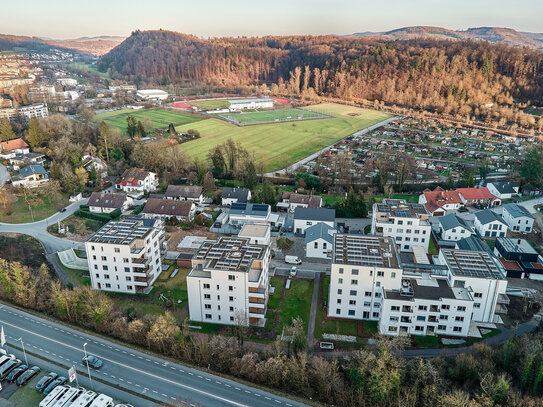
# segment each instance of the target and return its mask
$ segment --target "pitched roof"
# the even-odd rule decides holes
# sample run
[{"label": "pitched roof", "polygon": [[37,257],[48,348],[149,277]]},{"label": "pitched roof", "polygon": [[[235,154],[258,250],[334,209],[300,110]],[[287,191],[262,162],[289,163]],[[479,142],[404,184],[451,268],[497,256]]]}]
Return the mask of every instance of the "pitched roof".
[{"label": "pitched roof", "polygon": [[515,218],[522,217],[527,217],[533,219],[535,219],[533,215],[523,206],[519,205],[515,203],[510,203],[508,204],[504,204],[503,207],[504,211],[507,211],[511,216]]},{"label": "pitched roof", "polygon": [[491,252],[489,246],[482,240],[480,238],[473,235],[468,236],[468,237],[461,239],[457,241],[455,247],[460,250],[469,251],[480,251]]},{"label": "pitched roof", "polygon": [[301,194],[285,191],[282,195],[283,200],[287,199],[290,203],[299,204],[307,204],[309,208],[321,208],[322,197],[315,195],[309,195]]},{"label": "pitched roof", "polygon": [[90,197],[87,204],[89,206],[107,208],[113,208],[120,209],[123,205],[127,199],[126,195],[122,194],[104,193],[94,192]]},{"label": "pitched roof", "polygon": [[487,187],[481,187],[479,188],[457,188],[456,191],[462,195],[466,200],[494,200],[497,198],[489,191]]},{"label": "pitched roof", "polygon": [[335,221],[335,209],[315,208],[308,208],[296,207],[294,214],[294,219],[312,220],[316,221],[333,222]]},{"label": "pitched roof", "polygon": [[22,139],[21,138],[17,138],[17,139],[10,140],[2,142],[0,142],[0,146],[2,150],[7,151],[12,151],[18,149],[28,148],[29,147],[27,143]]},{"label": "pitched roof", "polygon": [[179,198],[194,199],[198,199],[201,195],[204,189],[200,186],[176,185],[168,185],[165,195],[166,197]]},{"label": "pitched roof", "polygon": [[427,201],[426,205],[428,210],[433,213],[437,209],[442,206],[446,204],[461,204],[462,201],[458,192],[453,190],[446,191],[438,187],[433,191],[424,191],[424,194]]},{"label": "pitched roof", "polygon": [[142,168],[132,168],[125,170],[121,177],[118,178],[115,183],[118,184],[122,184],[123,186],[130,185],[138,185],[138,181],[142,181],[146,179],[150,173],[150,172]]},{"label": "pitched roof", "polygon": [[147,201],[142,213],[154,215],[164,215],[171,216],[188,217],[191,211],[194,204],[192,201],[179,200],[157,199],[151,198],[147,200]]},{"label": "pitched roof", "polygon": [[507,181],[509,182],[494,182],[490,183],[497,189],[500,194],[513,194],[517,191],[513,188],[518,188],[519,184],[516,182]]},{"label": "pitched roof", "polygon": [[449,214],[438,218],[439,222],[444,230],[449,230],[458,227],[463,227],[467,229],[469,229],[465,222],[462,218],[460,218],[455,214]]},{"label": "pitched roof", "polygon": [[42,165],[32,164],[31,164],[24,167],[19,170],[19,174],[23,177],[26,177],[35,174],[47,174],[47,172]]},{"label": "pitched roof", "polygon": [[224,187],[222,191],[221,196],[223,199],[237,199],[237,202],[241,203],[245,203],[248,202],[248,198],[250,191],[250,190],[246,188],[234,187],[235,188],[228,187]]},{"label": "pitched roof", "polygon": [[310,243],[320,238],[324,239],[327,242],[331,244],[333,243],[333,234],[335,233],[335,229],[324,223],[318,223],[306,229],[305,244]]},{"label": "pitched roof", "polygon": [[504,224],[506,224],[505,223],[501,216],[497,215],[496,213],[489,209],[485,209],[474,214],[476,218],[480,221],[480,223],[484,225],[495,221],[498,221]]}]

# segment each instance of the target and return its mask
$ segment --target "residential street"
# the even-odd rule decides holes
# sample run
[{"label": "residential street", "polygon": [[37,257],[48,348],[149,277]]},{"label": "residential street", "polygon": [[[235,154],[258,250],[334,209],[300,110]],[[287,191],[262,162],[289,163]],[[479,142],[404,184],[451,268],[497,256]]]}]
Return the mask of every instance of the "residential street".
[{"label": "residential street", "polygon": [[10,175],[7,169],[4,165],[0,164],[0,188],[3,187],[4,184],[11,179]]},{"label": "residential street", "polygon": [[[249,386],[160,358],[155,357],[109,341],[34,316],[5,305],[0,305],[0,323],[4,328],[9,347],[21,347],[18,338],[22,338],[26,350],[68,368],[73,365],[77,367],[80,378],[86,374],[85,366],[80,362],[84,355],[83,344],[88,343],[87,352],[100,358],[105,363],[100,370],[91,370],[91,376],[136,394],[143,394],[159,402],[189,399],[206,407],[225,406],[247,407],[260,406],[275,406],[300,407],[304,404]],[[122,399],[127,394],[111,389],[110,395]],[[137,401],[133,405],[146,406],[150,404]]]}]

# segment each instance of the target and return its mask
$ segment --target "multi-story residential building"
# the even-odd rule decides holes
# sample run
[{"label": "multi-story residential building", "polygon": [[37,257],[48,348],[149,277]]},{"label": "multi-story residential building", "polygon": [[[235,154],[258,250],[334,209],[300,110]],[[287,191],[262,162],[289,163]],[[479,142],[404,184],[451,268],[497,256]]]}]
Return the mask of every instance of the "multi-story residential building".
[{"label": "multi-story residential building", "polygon": [[381,313],[383,288],[399,290],[401,285],[402,269],[400,258],[393,237],[383,237],[356,235],[334,234],[329,293],[328,316],[337,318],[374,320],[379,321]]},{"label": "multi-story residential building", "polygon": [[271,212],[271,207],[266,204],[238,203],[232,203],[228,213],[228,223],[235,228],[239,228],[248,223],[264,223],[268,222]]},{"label": "multi-story residential building", "polygon": [[473,230],[468,226],[464,220],[455,214],[452,213],[438,218],[439,222],[439,227],[441,234],[441,239],[445,241],[458,241],[471,235],[474,234]]},{"label": "multi-story residential building", "polygon": [[503,219],[508,226],[509,230],[514,232],[527,233],[531,233],[534,225],[535,217],[523,206],[519,205],[515,203],[503,204],[503,211],[502,215]]},{"label": "multi-story residential building", "polygon": [[147,192],[151,192],[156,190],[158,186],[158,179],[156,174],[141,168],[129,168],[115,182],[115,186],[117,190],[122,190],[130,194],[142,194]]},{"label": "multi-story residential building", "polygon": [[222,237],[214,241],[205,241],[192,258],[192,268],[187,277],[187,283],[190,320],[195,321],[234,325],[264,326],[268,299],[269,278],[268,273],[271,253],[268,245],[251,244],[248,238]]},{"label": "multi-story residential building", "polygon": [[331,227],[335,227],[335,209],[315,208],[296,207],[294,211],[294,233],[299,234],[305,234],[307,229],[312,226],[321,223],[326,224]]},{"label": "multi-story residential building", "polygon": [[504,221],[502,217],[489,209],[486,209],[475,213],[474,226],[477,231],[481,237],[505,237],[507,229],[507,225]]},{"label": "multi-story residential building", "polygon": [[431,226],[428,220],[429,216],[425,208],[422,204],[409,204],[404,200],[390,199],[386,199],[381,203],[374,203],[373,208],[371,234],[394,238],[401,251],[412,251],[414,246],[421,246],[427,253],[431,235]]},{"label": "multi-story residential building", "polygon": [[110,221],[86,240],[85,245],[93,289],[127,293],[148,293],[152,289],[152,285],[161,272],[161,246],[164,239],[164,233],[161,222],[153,219],[145,219],[138,216],[117,221]]}]

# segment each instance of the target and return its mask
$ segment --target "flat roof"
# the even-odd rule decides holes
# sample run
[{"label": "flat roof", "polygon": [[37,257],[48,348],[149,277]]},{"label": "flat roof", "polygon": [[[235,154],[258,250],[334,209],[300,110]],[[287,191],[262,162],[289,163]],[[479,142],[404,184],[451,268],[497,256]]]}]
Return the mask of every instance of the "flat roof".
[{"label": "flat roof", "polygon": [[207,240],[202,244],[193,258],[193,260],[205,260],[204,269],[209,269],[229,271],[242,271],[249,272],[253,260],[262,260],[267,250],[267,246],[256,244],[250,244],[248,238],[228,237],[221,237],[216,241]]},{"label": "flat roof", "polygon": [[356,265],[373,267],[400,268],[400,262],[395,243],[393,238],[385,237],[340,234],[334,234],[333,261],[334,264]]},{"label": "flat roof", "polygon": [[243,225],[243,226],[238,236],[241,237],[265,237],[269,232],[270,228],[270,224],[251,224],[247,223]]},{"label": "flat roof", "polygon": [[445,298],[452,299],[456,299],[457,297],[449,285],[446,279],[442,278],[434,279],[413,279],[403,280],[408,283],[408,289],[400,291],[392,290],[385,290],[385,298],[389,299],[400,300],[420,299],[435,300],[439,300]]},{"label": "flat roof", "polygon": [[453,275],[477,278],[482,278],[503,279],[504,277],[503,273],[497,267],[489,253],[481,251],[470,251],[451,249],[442,249],[441,251],[449,268]]},{"label": "flat roof", "polygon": [[427,214],[425,206],[421,204],[415,203],[408,203],[404,200],[400,199],[384,199],[382,203],[374,203],[373,209],[375,212],[387,214],[392,217],[411,218],[417,218],[423,214]]},{"label": "flat roof", "polygon": [[148,223],[142,218],[134,218],[121,219],[121,221],[110,221],[87,239],[87,242],[103,243],[108,244],[130,245],[137,239],[143,239],[152,232],[155,228]]},{"label": "flat roof", "polygon": [[524,239],[512,238],[501,237],[496,239],[500,244],[507,252],[512,253],[519,253],[534,254],[538,255],[538,252],[530,245],[528,241]]}]

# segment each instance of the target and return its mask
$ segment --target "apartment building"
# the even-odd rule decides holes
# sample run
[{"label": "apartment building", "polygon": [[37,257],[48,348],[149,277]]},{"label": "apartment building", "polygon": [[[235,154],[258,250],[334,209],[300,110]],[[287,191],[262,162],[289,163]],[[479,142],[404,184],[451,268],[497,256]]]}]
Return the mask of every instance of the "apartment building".
[{"label": "apartment building", "polygon": [[421,246],[427,253],[431,234],[431,226],[428,220],[429,215],[423,204],[408,204],[405,200],[391,199],[386,199],[381,203],[374,203],[373,208],[371,234],[393,238],[401,251],[409,252],[413,251],[413,246]]},{"label": "apartment building", "polygon": [[338,234],[334,235],[329,292],[328,317],[355,319],[359,320],[363,319],[378,321],[381,316],[383,288],[399,290],[401,285],[402,269],[400,258],[393,238],[372,236]]},{"label": "apartment building", "polygon": [[161,222],[157,220],[138,217],[109,222],[86,240],[85,245],[93,289],[126,293],[148,293],[152,289],[152,285],[161,272],[161,246],[164,239],[164,233]]},{"label": "apartment building", "polygon": [[214,241],[209,240],[204,242],[192,258],[192,268],[187,277],[187,283],[190,320],[195,321],[234,325],[254,326],[263,327],[266,321],[265,315],[267,311],[269,279],[268,273],[271,256],[271,251],[268,245],[251,244],[249,238],[222,237]]}]

